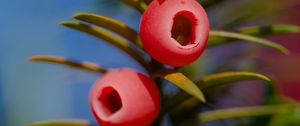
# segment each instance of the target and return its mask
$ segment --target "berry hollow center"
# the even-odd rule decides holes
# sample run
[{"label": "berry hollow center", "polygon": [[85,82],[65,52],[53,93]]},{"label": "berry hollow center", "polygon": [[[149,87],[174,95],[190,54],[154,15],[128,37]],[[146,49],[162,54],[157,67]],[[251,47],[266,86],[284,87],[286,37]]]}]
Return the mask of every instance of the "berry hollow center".
[{"label": "berry hollow center", "polygon": [[190,44],[194,44],[195,42],[195,31],[197,23],[197,19],[195,18],[194,14],[188,11],[181,11],[176,14],[173,19],[173,24],[171,32],[172,36],[172,38],[176,40],[177,42],[183,46],[189,45]]},{"label": "berry hollow center", "polygon": [[158,0],[159,4],[163,4],[165,1],[166,0]]},{"label": "berry hollow center", "polygon": [[110,87],[105,87],[102,91],[102,92],[98,100],[102,103],[102,106],[105,113],[105,115],[109,116],[114,113],[121,109],[122,107],[122,102],[119,94],[114,88]]}]

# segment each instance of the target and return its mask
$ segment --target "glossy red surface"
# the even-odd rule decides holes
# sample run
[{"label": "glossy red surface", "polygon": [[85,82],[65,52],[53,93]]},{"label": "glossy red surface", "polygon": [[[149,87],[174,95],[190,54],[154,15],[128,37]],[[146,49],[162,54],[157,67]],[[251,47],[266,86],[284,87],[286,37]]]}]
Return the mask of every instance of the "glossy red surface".
[{"label": "glossy red surface", "polygon": [[140,28],[140,36],[144,47],[147,52],[155,59],[160,62],[168,65],[177,66],[182,66],[187,65],[199,58],[205,48],[208,37],[209,31],[209,23],[208,18],[205,11],[199,3],[195,0],[154,0],[149,6],[145,12],[142,17]]},{"label": "glossy red surface", "polygon": [[136,71],[132,69],[126,68],[122,68],[109,71],[109,72],[104,75],[96,82],[91,91],[90,98],[90,105],[93,113],[99,123],[103,126],[150,126],[158,114],[160,106],[160,97],[159,92],[154,82],[148,77],[143,74]]}]

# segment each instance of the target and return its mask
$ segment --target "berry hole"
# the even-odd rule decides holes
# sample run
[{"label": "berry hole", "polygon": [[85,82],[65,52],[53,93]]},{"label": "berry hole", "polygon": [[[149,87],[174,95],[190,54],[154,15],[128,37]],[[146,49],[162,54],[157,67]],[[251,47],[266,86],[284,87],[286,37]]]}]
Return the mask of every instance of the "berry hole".
[{"label": "berry hole", "polygon": [[105,115],[109,116],[115,113],[122,108],[122,102],[119,94],[114,88],[110,87],[106,87],[104,88],[103,88],[102,92],[98,99],[102,105],[104,113],[105,113]]},{"label": "berry hole", "polygon": [[158,0],[158,1],[160,5],[164,3],[166,0]]},{"label": "berry hole", "polygon": [[181,11],[176,14],[173,19],[173,25],[171,30],[172,38],[176,40],[177,42],[183,46],[189,45],[190,44],[194,44],[195,38],[195,28],[197,24],[197,20],[193,14],[194,13],[192,13],[188,11]]}]

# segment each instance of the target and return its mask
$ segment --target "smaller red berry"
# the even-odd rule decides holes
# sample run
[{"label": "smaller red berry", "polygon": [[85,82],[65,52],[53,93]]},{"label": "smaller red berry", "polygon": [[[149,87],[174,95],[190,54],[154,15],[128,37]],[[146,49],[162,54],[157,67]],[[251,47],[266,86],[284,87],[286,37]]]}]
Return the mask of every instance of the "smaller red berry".
[{"label": "smaller red berry", "polygon": [[205,48],[209,33],[209,23],[208,18],[205,11],[199,3],[195,0],[153,0],[145,12],[142,17],[140,28],[140,34],[143,45],[146,51],[155,59],[160,62],[168,65],[177,66],[182,66],[187,65],[191,63],[197,59],[201,55]]},{"label": "smaller red berry", "polygon": [[109,71],[109,72],[104,75],[96,82],[91,91],[90,98],[90,105],[93,113],[100,125],[105,126],[150,126],[158,114],[160,106],[160,98],[159,92],[154,82],[148,77],[143,74],[136,71],[132,69],[126,68],[122,68]]}]

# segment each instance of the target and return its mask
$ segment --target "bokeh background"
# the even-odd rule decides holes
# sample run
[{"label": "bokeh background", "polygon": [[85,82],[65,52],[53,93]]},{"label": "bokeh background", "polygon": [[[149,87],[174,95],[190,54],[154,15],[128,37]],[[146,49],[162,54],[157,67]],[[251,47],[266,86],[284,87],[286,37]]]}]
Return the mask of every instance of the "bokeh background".
[{"label": "bokeh background", "polygon": [[[131,67],[143,71],[143,68],[121,51],[97,39],[73,30],[60,26],[59,22],[67,20],[72,20],[71,15],[78,12],[90,12],[102,14],[122,21],[134,28],[138,30],[140,15],[137,11],[116,0],[9,0],[2,0],[0,6],[0,126],[20,126],[37,121],[59,119],[84,119],[95,122],[90,111],[88,104],[88,95],[91,86],[100,75],[84,71],[71,69],[58,65],[30,62],[28,61],[28,57],[35,55],[58,55],[78,60],[91,61],[110,68],[123,67]],[[273,50],[251,44],[242,44],[228,45],[207,50],[205,56],[203,65],[207,73],[211,73],[217,71],[231,70],[256,71],[267,74],[275,79],[279,85],[279,91],[283,94],[300,101],[300,34],[293,34],[291,35],[281,35],[269,38],[286,46],[291,50],[291,54],[286,56]],[[300,25],[300,2],[297,0],[288,0],[284,1],[278,0],[221,0],[217,6],[211,6],[206,9],[211,20],[211,25],[213,29],[225,29],[232,30],[239,27],[257,24],[262,25],[278,23],[283,24],[288,23]],[[250,87],[235,87],[238,89],[233,88],[231,95],[240,95],[253,94],[254,99],[261,97],[248,89]],[[200,2],[206,2],[209,0],[200,0]],[[252,68],[253,64],[259,67]],[[236,20],[244,23],[234,22]],[[226,95],[223,97],[229,97],[230,95]],[[200,74],[206,74],[201,71]]]}]

